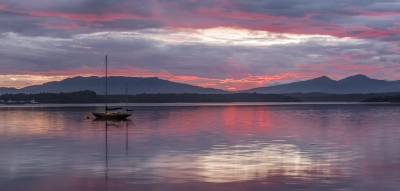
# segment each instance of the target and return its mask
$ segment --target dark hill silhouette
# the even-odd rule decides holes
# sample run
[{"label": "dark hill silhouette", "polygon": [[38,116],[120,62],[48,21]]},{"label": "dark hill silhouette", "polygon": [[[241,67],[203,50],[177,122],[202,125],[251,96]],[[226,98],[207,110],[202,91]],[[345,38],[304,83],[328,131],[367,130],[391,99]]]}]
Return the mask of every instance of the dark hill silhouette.
[{"label": "dark hill silhouette", "polygon": [[[125,94],[125,84],[128,83],[128,93],[131,94],[154,93],[201,93],[205,94],[220,93],[225,93],[227,91],[210,88],[206,88],[180,83],[172,82],[167,80],[163,80],[155,77],[146,78],[134,77],[122,77],[112,76],[108,78],[108,88],[109,94]],[[96,92],[98,94],[105,94],[105,78],[101,78],[93,76],[91,77],[79,77],[69,78],[61,81],[53,82],[49,82],[42,85],[36,85],[23,88],[18,90],[13,88],[4,89],[0,89],[0,94],[9,93],[36,93],[45,92],[49,93],[70,92],[89,90]]]},{"label": "dark hill silhouette", "polygon": [[14,88],[7,88],[1,87],[0,90],[0,95],[6,93],[18,93],[18,89]]},{"label": "dark hill silhouette", "polygon": [[[324,76],[309,80],[274,86],[266,87],[261,87],[237,92],[246,92],[269,93],[277,94],[288,93],[309,93],[318,92],[334,94],[370,93],[400,92],[400,81],[388,81],[372,79],[364,75],[355,75],[336,81]],[[108,78],[109,82],[109,94],[125,94],[125,83],[128,83],[129,89],[128,94],[157,93],[196,93],[203,94],[226,93],[234,93],[218,89],[206,88],[164,80],[154,77],[149,78],[131,77],[119,77],[113,76]],[[6,93],[35,93],[46,92],[50,93],[69,92],[88,90],[94,91],[98,94],[105,94],[105,78],[94,77],[78,77],[70,78],[57,82],[49,82],[42,85],[29,86],[21,89],[9,88],[0,88],[0,95]]]},{"label": "dark hill silhouette", "polygon": [[351,90],[347,86],[340,83],[325,76],[322,76],[317,78],[305,81],[291,83],[287,84],[268,87],[264,87],[256,88],[245,91],[246,92],[269,93],[290,93],[299,92],[303,93],[318,92],[330,93],[345,92]]},{"label": "dark hill silhouette", "polygon": [[360,75],[351,76],[338,81],[333,80],[325,76],[309,80],[281,85],[265,87],[256,88],[244,91],[243,92],[271,93],[308,93],[317,92],[337,94],[364,93],[373,93],[396,92],[400,92],[400,82],[396,81],[388,82],[388,81],[372,79],[364,75],[358,74]]},{"label": "dark hill silhouette", "polygon": [[[382,89],[384,87],[388,87],[386,88],[391,89],[394,84],[395,83],[382,80],[378,80],[369,78],[367,76],[358,74],[360,75],[351,76],[338,81],[339,82],[345,84],[353,89],[354,92],[350,92],[352,93],[356,92],[357,93],[374,93],[387,92],[391,90]],[[373,88],[373,89],[377,88],[378,92],[370,92],[374,90],[370,89]]]}]

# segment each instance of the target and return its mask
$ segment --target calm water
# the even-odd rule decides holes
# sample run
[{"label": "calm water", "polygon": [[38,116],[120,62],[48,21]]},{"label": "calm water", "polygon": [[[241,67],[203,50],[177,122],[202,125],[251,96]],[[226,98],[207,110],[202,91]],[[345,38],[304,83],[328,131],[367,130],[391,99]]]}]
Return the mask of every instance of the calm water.
[{"label": "calm water", "polygon": [[0,191],[60,191],[113,190],[190,191],[205,190],[215,191],[270,190],[400,190],[400,105],[325,104],[269,105],[200,105],[190,106],[169,106],[151,107],[137,106],[134,114],[129,121],[94,121],[85,117],[93,110],[100,110],[100,107],[29,107],[0,107]]}]

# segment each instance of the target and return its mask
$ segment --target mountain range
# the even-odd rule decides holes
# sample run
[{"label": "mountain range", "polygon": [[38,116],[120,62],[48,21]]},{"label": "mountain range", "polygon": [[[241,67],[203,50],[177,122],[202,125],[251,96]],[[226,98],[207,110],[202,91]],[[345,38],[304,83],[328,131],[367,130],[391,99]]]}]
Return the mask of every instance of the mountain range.
[{"label": "mountain range", "polygon": [[[319,92],[337,94],[364,93],[400,92],[400,81],[389,81],[372,79],[364,75],[358,75],[352,76],[336,81],[324,76],[309,80],[274,86],[254,88],[237,92],[277,93],[304,93]],[[109,94],[125,94],[125,84],[128,83],[128,94],[155,93],[200,93],[204,94],[235,93],[218,89],[208,88],[173,82],[153,77],[148,78],[132,77],[121,77],[113,76],[108,78],[108,90]],[[56,82],[50,82],[40,85],[29,86],[21,89],[9,88],[0,88],[0,94],[9,93],[34,93],[47,92],[51,93],[70,92],[84,90],[92,90],[99,94],[105,94],[105,78],[93,77],[75,77]]]},{"label": "mountain range", "polygon": [[294,92],[304,93],[319,92],[326,93],[339,94],[362,93],[373,93],[396,92],[400,92],[400,81],[389,81],[372,79],[364,75],[359,74],[352,76],[336,81],[324,76],[309,80],[280,85],[265,87],[256,88],[244,91],[245,92],[270,93],[296,93]]},{"label": "mountain range", "polygon": [[[206,88],[180,83],[173,82],[153,77],[148,78],[132,77],[124,77],[112,76],[108,78],[108,94],[125,94],[126,91],[125,84],[128,83],[128,94],[155,93],[202,93],[206,94],[219,93],[226,93],[226,91],[212,88]],[[76,77],[70,78],[60,81],[50,82],[39,85],[29,86],[21,89],[9,88],[0,88],[0,95],[6,93],[35,93],[46,92],[50,93],[69,92],[84,90],[90,90],[94,91],[98,94],[105,94],[105,78],[93,76],[91,77]]]}]

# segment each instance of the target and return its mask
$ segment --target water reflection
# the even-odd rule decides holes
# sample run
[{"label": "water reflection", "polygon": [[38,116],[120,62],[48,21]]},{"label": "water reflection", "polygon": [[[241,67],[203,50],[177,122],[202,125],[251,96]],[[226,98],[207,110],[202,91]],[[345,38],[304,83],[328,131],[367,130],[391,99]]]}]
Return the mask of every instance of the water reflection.
[{"label": "water reflection", "polygon": [[300,152],[300,150],[297,146],[290,144],[280,144],[282,143],[270,144],[265,143],[261,144],[237,145],[228,148],[220,149],[216,149],[203,154],[183,154],[175,156],[171,155],[160,155],[151,160],[139,165],[140,166],[157,170],[152,173],[160,175],[164,178],[173,179],[177,181],[196,181],[220,183],[233,182],[261,179],[277,175],[303,178],[304,171],[309,170],[314,162],[305,154]]},{"label": "water reflection", "polygon": [[233,190],[395,190],[399,189],[400,164],[399,137],[400,108],[391,106],[344,105],[285,105],[281,106],[170,107],[137,107],[135,115],[129,120],[88,120],[84,117],[94,108],[34,108],[0,108],[0,140],[2,157],[0,161],[0,190],[142,190]]},{"label": "water reflection", "polygon": [[129,119],[103,119],[97,118],[93,120],[93,123],[97,124],[98,123],[104,123],[105,133],[105,174],[106,182],[108,179],[108,136],[108,128],[111,127],[122,128],[122,126],[125,126],[126,132],[126,157],[128,154],[128,125],[133,122]]}]

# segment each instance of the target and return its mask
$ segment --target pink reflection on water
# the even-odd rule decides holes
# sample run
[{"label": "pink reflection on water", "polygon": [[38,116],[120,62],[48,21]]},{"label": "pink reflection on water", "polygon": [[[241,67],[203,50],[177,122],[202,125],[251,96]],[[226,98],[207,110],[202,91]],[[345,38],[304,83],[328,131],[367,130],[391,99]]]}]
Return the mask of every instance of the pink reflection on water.
[{"label": "pink reflection on water", "polygon": [[[347,106],[287,106],[239,106],[138,108],[130,121],[114,121],[108,122],[87,120],[83,117],[91,110],[56,110],[43,109],[29,110],[19,109],[1,110],[0,119],[7,121],[0,130],[3,157],[4,162],[0,166],[0,178],[10,178],[18,181],[24,173],[35,178],[32,185],[33,190],[44,190],[61,186],[60,190],[127,190],[131,189],[158,190],[239,190],[266,189],[291,190],[291,189],[310,190],[317,188],[330,190],[352,188],[367,190],[371,188],[384,188],[377,181],[394,187],[398,186],[399,164],[400,155],[398,151],[400,130],[397,126],[400,115],[397,108],[386,108],[351,105]],[[5,137],[14,138],[14,142]]]}]

